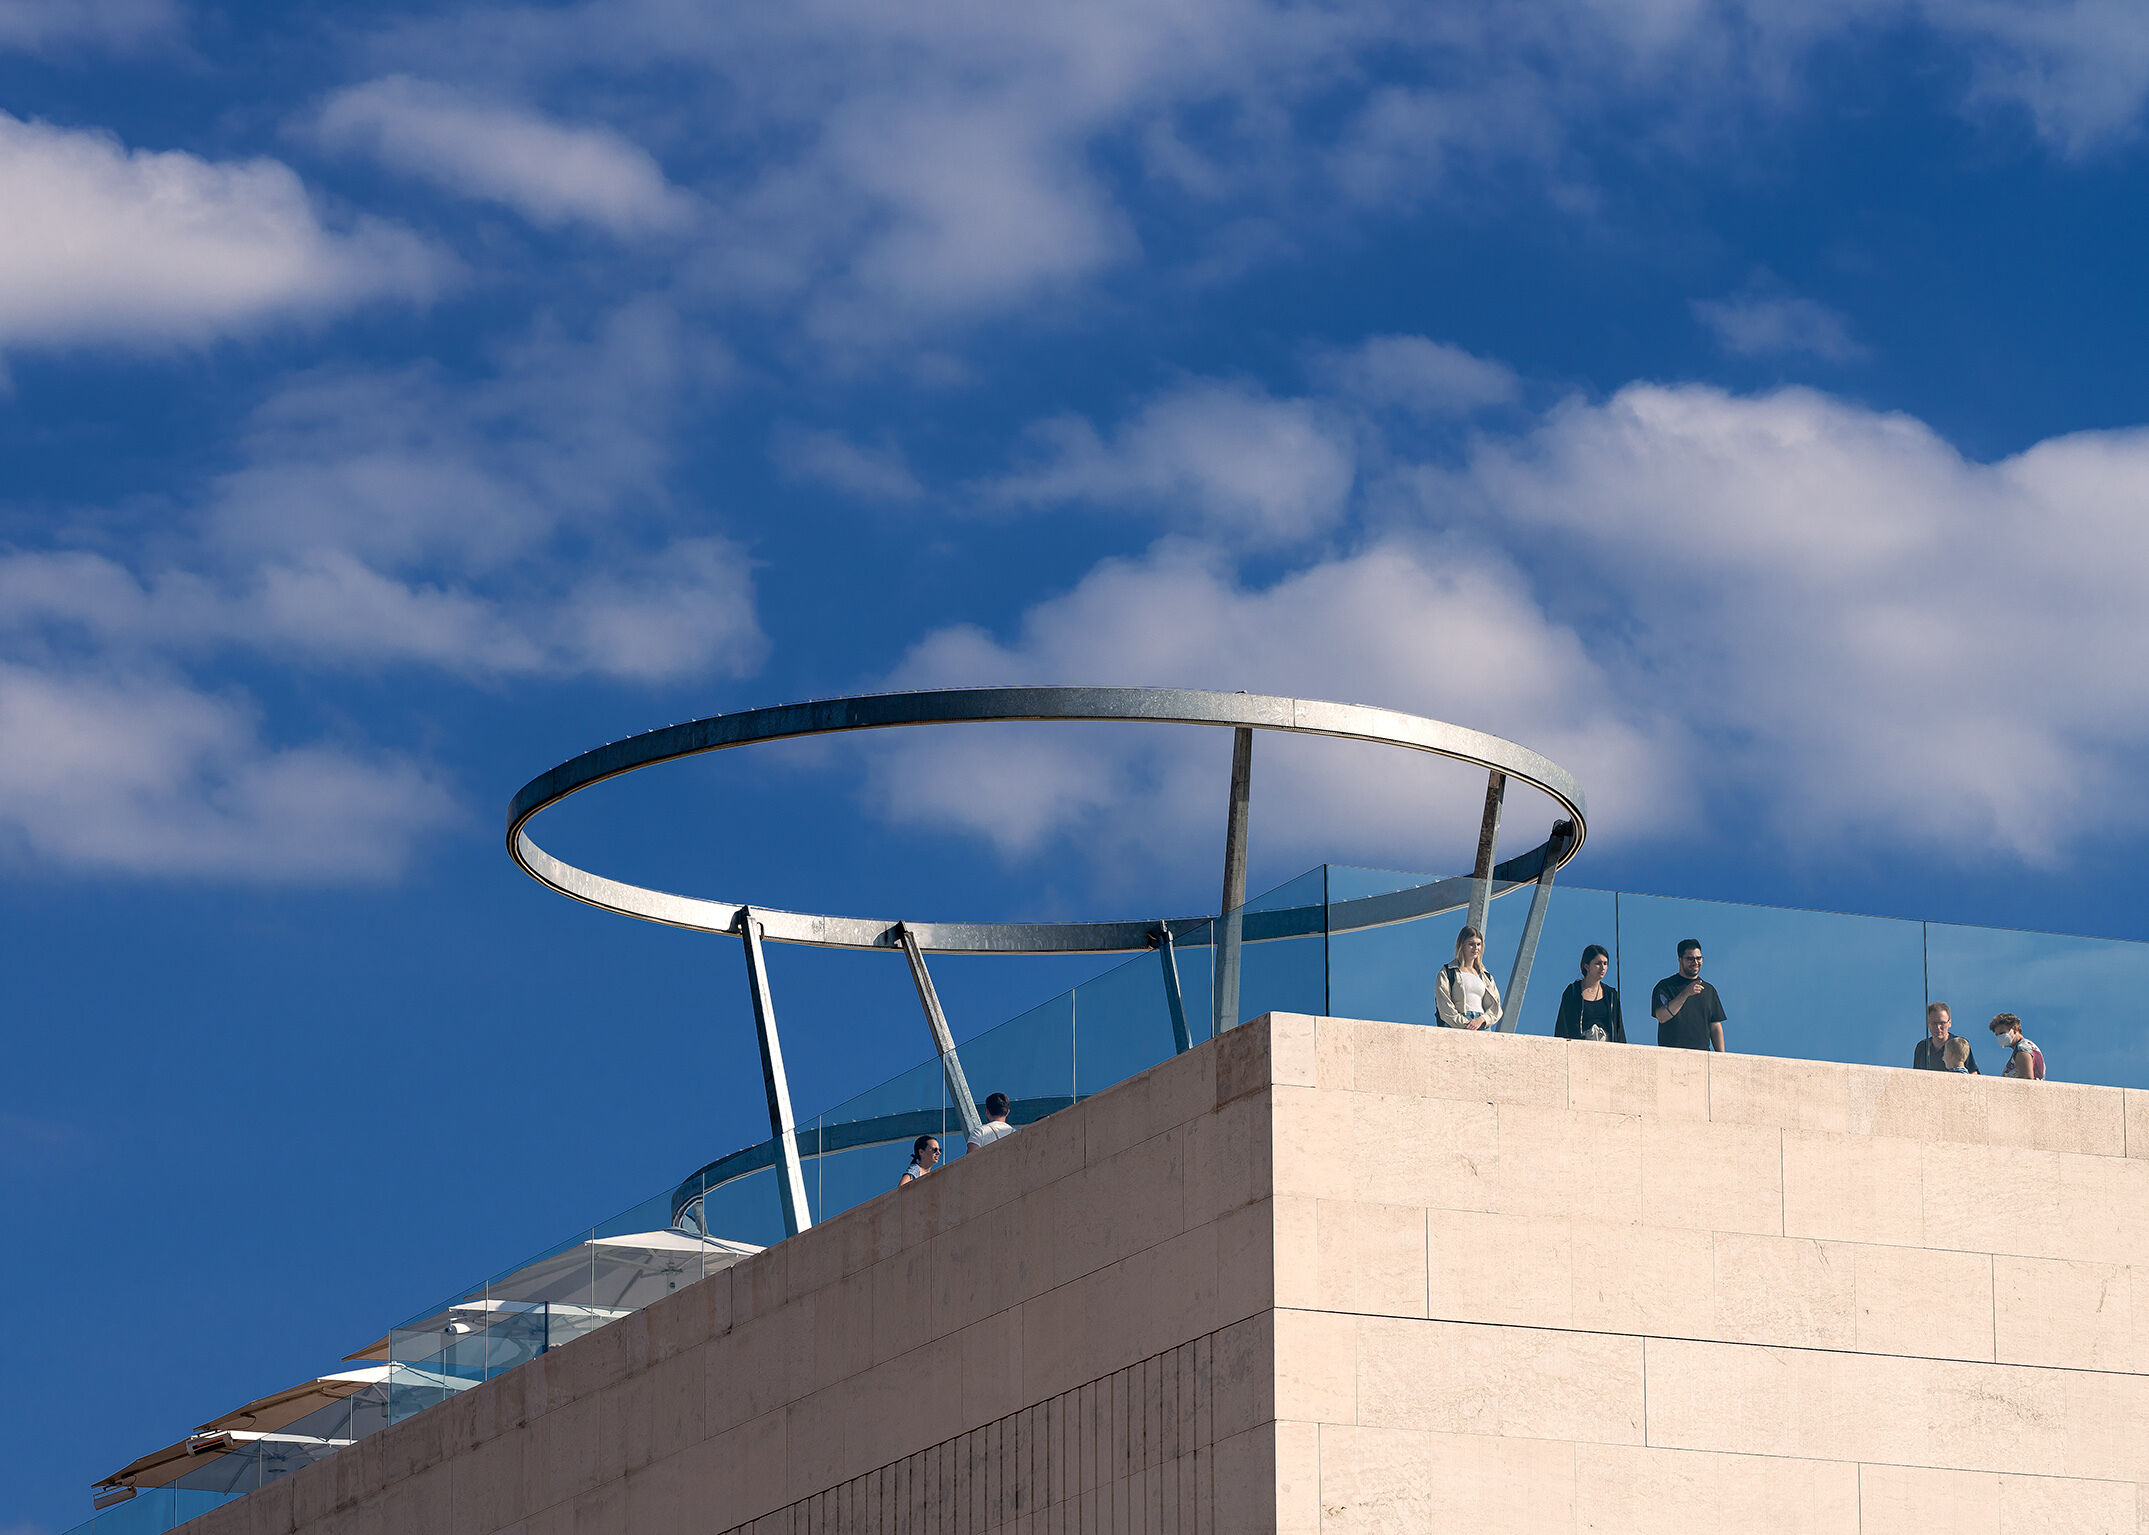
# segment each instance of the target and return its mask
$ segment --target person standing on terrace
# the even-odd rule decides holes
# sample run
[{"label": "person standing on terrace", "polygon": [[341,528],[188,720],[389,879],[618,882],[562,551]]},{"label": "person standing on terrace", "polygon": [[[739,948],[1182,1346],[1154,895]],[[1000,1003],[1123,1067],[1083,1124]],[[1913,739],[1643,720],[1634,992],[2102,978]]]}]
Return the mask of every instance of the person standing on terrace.
[{"label": "person standing on terrace", "polygon": [[1004,1092],[995,1091],[983,1101],[983,1124],[978,1132],[967,1137],[969,1149],[974,1150],[1014,1133],[1016,1127],[1007,1122],[1012,1102]]},{"label": "person standing on terrace", "polygon": [[1483,965],[1484,939],[1477,929],[1467,925],[1458,932],[1453,961],[1442,967],[1435,981],[1436,1018],[1442,1026],[1474,1030],[1496,1027],[1503,1013],[1497,987]]},{"label": "person standing on terrace", "polygon": [[2002,1075],[2028,1080],[2044,1080],[2046,1076],[2045,1060],[2040,1048],[2023,1035],[2021,1019],[2016,1015],[2004,1012],[1995,1016],[1989,1026],[1999,1044],[2011,1051]]},{"label": "person standing on terrace", "polygon": [[1557,1037],[1626,1043],[1618,991],[1604,981],[1610,964],[1608,951],[1602,945],[1590,944],[1581,954],[1581,980],[1569,984],[1561,1000],[1553,1034]]},{"label": "person standing on terrace", "polygon": [[1659,982],[1653,990],[1652,1010],[1659,1024],[1659,1046],[1721,1052],[1726,1049],[1724,1030],[1726,1015],[1714,986],[1700,978],[1703,958],[1700,942],[1689,937],[1677,945],[1679,972]]},{"label": "person standing on terrace", "polygon": [[[1926,1038],[1920,1040],[1914,1048],[1912,1068],[1922,1070],[1952,1070],[1945,1058],[1951,1027],[1951,1009],[1946,1002],[1932,1002],[1927,1005],[1925,1012]],[[1966,1070],[1969,1074],[1981,1074],[1972,1052],[1968,1055]]]},{"label": "person standing on terrace", "polygon": [[917,1181],[932,1172],[941,1159],[941,1147],[938,1138],[929,1134],[918,1137],[914,1143],[913,1156],[900,1179],[898,1187]]}]

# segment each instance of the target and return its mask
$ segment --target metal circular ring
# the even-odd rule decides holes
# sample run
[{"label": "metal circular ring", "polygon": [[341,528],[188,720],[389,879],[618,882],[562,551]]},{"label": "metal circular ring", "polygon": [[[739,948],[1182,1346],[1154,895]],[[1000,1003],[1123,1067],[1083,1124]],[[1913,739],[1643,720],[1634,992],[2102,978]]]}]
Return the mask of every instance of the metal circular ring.
[{"label": "metal circular ring", "polygon": [[[568,864],[539,848],[526,827],[539,812],[592,784],[658,763],[759,742],[851,731],[933,724],[1026,721],[1125,721],[1237,727],[1348,739],[1407,748],[1486,768],[1540,790],[1562,806],[1571,820],[1539,847],[1499,865],[1494,876],[1506,882],[1534,879],[1544,867],[1562,868],[1580,847],[1586,830],[1584,795],[1571,775],[1541,755],[1502,738],[1423,717],[1362,705],[1237,693],[1127,687],[1001,687],[879,694],[767,707],[676,724],[588,751],[531,780],[511,800],[506,831],[508,851],[525,873],[564,895],[616,913],[700,931],[734,933],[748,910],[768,941],[836,948],[883,949],[900,942],[898,930],[906,926],[923,952],[1016,954],[1134,952],[1154,946],[1160,925],[1177,934],[1205,927],[1213,918],[1090,923],[923,923],[790,912],[665,892],[609,879]],[[1382,918],[1372,911],[1390,898],[1369,898],[1366,925],[1420,913],[1415,909]]]}]

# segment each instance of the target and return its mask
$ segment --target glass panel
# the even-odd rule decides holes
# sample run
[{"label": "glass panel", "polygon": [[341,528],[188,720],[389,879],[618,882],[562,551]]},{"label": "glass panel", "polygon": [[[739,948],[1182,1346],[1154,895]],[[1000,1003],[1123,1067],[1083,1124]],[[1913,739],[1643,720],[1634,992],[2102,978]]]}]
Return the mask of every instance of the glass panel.
[{"label": "glass panel", "polygon": [[[1551,1035],[1565,988],[1580,977],[1580,954],[1590,943],[1606,948],[1613,964],[1606,980],[1619,989],[1616,896],[1608,892],[1553,885],[1516,1032]],[[1512,1012],[1513,964],[1535,887],[1523,885],[1493,902],[1488,917],[1488,969],[1492,970]],[[1629,1042],[1653,1043],[1655,1026],[1648,1014],[1648,994],[1635,997],[1621,989],[1621,1010]]]},{"label": "glass panel", "polygon": [[1055,998],[958,1046],[967,1080],[983,1114],[985,1100],[994,1092],[1004,1092],[1010,1099],[1009,1122],[1021,1127],[1071,1104],[1075,1091],[1075,1001],[1071,991]]},{"label": "glass panel", "polygon": [[761,1168],[736,1179],[709,1187],[703,1197],[703,1217],[708,1235],[714,1238],[760,1246],[772,1245],[784,1236],[779,1192],[773,1168]]},{"label": "glass panel", "polygon": [[1921,1030],[1925,997],[1923,924],[1910,921],[1622,893],[1618,900],[1623,1000],[1631,1042],[1656,1043],[1659,1027],[1650,1015],[1655,982],[1678,973],[1676,945],[1689,936],[1703,944],[1703,977],[1717,989],[1726,1016],[1726,1045],[1735,1052],[1857,1063],[1904,1065]]},{"label": "glass panel", "polygon": [[1155,953],[1139,955],[1075,988],[1073,996],[1075,1092],[1086,1097],[1172,1057],[1176,1049],[1161,965]]},{"label": "glass panel", "polygon": [[[2149,1058],[2134,1020],[2149,989],[2149,944],[1937,924],[1926,924],[1930,997],[1950,1004],[1955,1032],[1969,1040],[1981,1071],[1997,1075],[2008,1059],[1987,1030],[1993,1014],[2010,1011],[2022,1019],[2025,1036],[2040,1046],[2051,1078],[2109,1085],[2139,1086],[2149,1080]],[[1890,1064],[1907,1064],[1918,1033],[1909,1033],[1896,1043]]]},{"label": "glass panel", "polygon": [[[961,1133],[947,1133],[953,1116],[947,1107],[944,1074],[938,1058],[920,1064],[822,1114],[815,1118],[814,1156],[808,1164],[807,1183],[815,1221],[823,1220],[895,1185],[910,1160],[915,1139],[928,1133],[940,1141],[944,1157],[961,1151]],[[878,1170],[889,1167],[893,1163],[883,1183]],[[853,1150],[867,1151],[867,1155],[849,1156]]]},{"label": "glass panel", "polygon": [[[1433,986],[1439,968],[1453,957],[1456,932],[1464,923],[1471,881],[1466,877],[1445,877],[1331,865],[1327,870],[1328,1013],[1334,1016],[1425,1024],[1436,1024]],[[1495,935],[1513,904],[1511,899],[1495,905]]]},{"label": "glass panel", "polygon": [[1325,870],[1318,868],[1248,901],[1243,911],[1240,999],[1237,1022],[1242,1023],[1276,1010],[1323,1015],[1328,1012]]}]

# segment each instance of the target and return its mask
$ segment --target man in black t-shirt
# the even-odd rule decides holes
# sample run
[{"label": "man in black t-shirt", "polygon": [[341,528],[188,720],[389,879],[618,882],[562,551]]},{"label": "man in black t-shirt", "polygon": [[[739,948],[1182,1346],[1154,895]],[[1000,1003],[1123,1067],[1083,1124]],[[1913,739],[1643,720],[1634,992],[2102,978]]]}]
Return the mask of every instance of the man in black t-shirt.
[{"label": "man in black t-shirt", "polygon": [[1723,1028],[1726,1017],[1715,987],[1700,978],[1703,959],[1699,940],[1687,939],[1677,944],[1680,972],[1657,983],[1652,995],[1652,1009],[1659,1024],[1659,1046],[1721,1052],[1726,1049]]}]

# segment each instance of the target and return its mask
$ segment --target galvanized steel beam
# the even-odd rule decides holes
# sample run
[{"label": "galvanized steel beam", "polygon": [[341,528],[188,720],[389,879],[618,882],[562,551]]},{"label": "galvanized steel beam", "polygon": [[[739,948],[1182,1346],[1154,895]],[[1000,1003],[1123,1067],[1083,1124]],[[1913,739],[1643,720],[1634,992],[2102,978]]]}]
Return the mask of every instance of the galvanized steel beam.
[{"label": "galvanized steel beam", "polygon": [[963,1125],[966,1137],[975,1145],[982,1128],[982,1122],[928,968],[915,934],[907,924],[899,924],[896,930],[897,940],[904,953],[941,1062],[946,1087]]},{"label": "galvanized steel beam", "polygon": [[[529,782],[511,801],[506,842],[518,866],[551,889],[606,910],[690,929],[735,932],[742,903],[665,892],[616,881],[566,863],[539,847],[528,825],[542,810],[594,784],[655,764],[759,742],[869,729],[1006,720],[1083,720],[1174,723],[1288,732],[1386,744],[1476,765],[1539,789],[1560,804],[1576,823],[1576,837],[1554,861],[1565,864],[1586,834],[1585,800],[1572,777],[1547,759],[1512,742],[1443,722],[1368,706],[1240,693],[1109,687],[954,689],[868,696],[743,711],[667,727],[586,752]],[[1030,954],[1077,952],[1138,952],[1151,946],[1153,921],[1083,923],[907,923],[922,952]],[[893,920],[753,909],[766,941],[859,949],[894,946]],[[1492,878],[1533,878],[1550,848],[1539,848],[1492,870]],[[1333,931],[1352,930],[1356,902],[1340,903],[1329,913]],[[1194,916],[1169,923],[1182,936],[1211,921]],[[1263,912],[1248,918],[1244,942],[1250,937]],[[1382,899],[1372,903],[1384,912],[1396,903]]]},{"label": "galvanized steel beam", "polygon": [[774,1146],[777,1154],[779,1194],[786,1234],[795,1235],[813,1225],[804,1184],[794,1116],[769,985],[759,923],[749,907],[742,910],[739,927],[744,950]]},{"label": "galvanized steel beam", "polygon": [[1187,1020],[1173,937],[1168,923],[1159,923],[1156,932],[1156,946],[1158,950],[1168,1013],[1173,1032],[1175,1053],[1184,1053],[1193,1047]]},{"label": "galvanized steel beam", "polygon": [[1235,731],[1228,806],[1222,889],[1212,988],[1212,1038],[1238,1025],[1241,961],[1245,898],[1251,762],[1253,731],[1242,726]]},{"label": "galvanized steel beam", "polygon": [[[1511,972],[1499,1031],[1511,1033],[1518,1031],[1523,1002],[1547,910],[1557,863],[1549,856],[1534,883],[1531,901]],[[1571,834],[1571,823],[1562,820],[1554,824],[1547,846],[1551,847]]]},{"label": "galvanized steel beam", "polygon": [[1499,830],[1507,778],[1504,773],[1495,769],[1489,776],[1481,823],[1467,923],[1482,935],[1486,934]]}]

